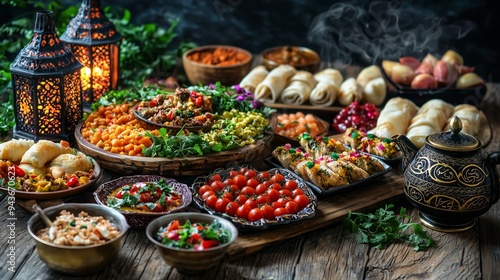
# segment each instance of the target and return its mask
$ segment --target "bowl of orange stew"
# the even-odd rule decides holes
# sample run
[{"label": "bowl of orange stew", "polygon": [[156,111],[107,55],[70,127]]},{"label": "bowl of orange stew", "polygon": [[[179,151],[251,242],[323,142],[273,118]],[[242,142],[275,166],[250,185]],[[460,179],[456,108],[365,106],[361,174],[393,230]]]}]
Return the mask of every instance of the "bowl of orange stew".
[{"label": "bowl of orange stew", "polygon": [[185,210],[192,203],[192,195],[188,186],[173,179],[163,177],[154,175],[137,175],[133,176],[125,176],[105,183],[99,186],[94,193],[94,198],[97,203],[117,210],[124,215],[131,228],[142,229],[155,219],[166,214]]},{"label": "bowl of orange stew", "polygon": [[264,50],[261,54],[262,59],[262,63],[269,71],[275,68],[280,65],[285,64],[293,66],[298,70],[302,70],[307,71],[314,73],[319,69],[320,63],[320,58],[318,54],[311,49],[303,47],[297,46],[279,46]]}]

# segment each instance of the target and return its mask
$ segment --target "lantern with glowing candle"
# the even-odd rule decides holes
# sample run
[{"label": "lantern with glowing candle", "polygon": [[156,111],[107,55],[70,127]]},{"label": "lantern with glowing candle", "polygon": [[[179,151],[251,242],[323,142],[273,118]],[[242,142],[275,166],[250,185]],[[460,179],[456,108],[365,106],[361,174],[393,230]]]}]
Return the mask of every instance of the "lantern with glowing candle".
[{"label": "lantern with glowing candle", "polygon": [[70,22],[66,30],[61,36],[61,41],[70,45],[73,52],[77,58],[84,66],[81,70],[82,88],[84,102],[84,106],[88,107],[109,90],[116,88],[119,76],[119,41],[121,37],[120,33],[116,30],[112,22],[109,21],[101,8],[100,0],[83,0],[83,1],[76,16]]},{"label": "lantern with glowing candle", "polygon": [[51,11],[37,12],[35,19],[33,36],[29,43],[21,50],[10,66],[14,96],[14,109],[16,125],[13,131],[13,137],[37,140],[42,139],[56,140],[60,139],[71,140],[76,124],[82,119],[83,111],[80,72],[82,66],[68,47],[63,44],[58,37],[55,30],[53,16]]}]

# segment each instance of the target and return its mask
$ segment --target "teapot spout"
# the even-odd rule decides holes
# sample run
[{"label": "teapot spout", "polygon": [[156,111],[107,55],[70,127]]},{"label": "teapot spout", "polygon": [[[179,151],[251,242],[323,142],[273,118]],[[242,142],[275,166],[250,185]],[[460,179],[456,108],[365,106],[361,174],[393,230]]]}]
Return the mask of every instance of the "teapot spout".
[{"label": "teapot spout", "polygon": [[402,166],[405,171],[407,167],[411,161],[412,161],[419,149],[412,143],[410,139],[405,136],[406,135],[397,134],[392,137],[391,140],[394,141],[402,152]]}]

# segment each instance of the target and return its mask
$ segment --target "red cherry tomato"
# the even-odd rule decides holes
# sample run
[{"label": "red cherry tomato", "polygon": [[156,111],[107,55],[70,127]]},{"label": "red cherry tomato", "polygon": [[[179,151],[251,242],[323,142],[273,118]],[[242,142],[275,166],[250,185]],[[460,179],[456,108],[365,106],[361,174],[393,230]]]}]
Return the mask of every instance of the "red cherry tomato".
[{"label": "red cherry tomato", "polygon": [[266,192],[268,188],[266,185],[262,184],[258,184],[255,188],[255,193],[258,194],[262,194]]},{"label": "red cherry tomato", "polygon": [[209,207],[213,208],[214,209],[215,209],[216,203],[218,199],[216,195],[214,194],[215,195],[210,195],[205,201]]},{"label": "red cherry tomato", "polygon": [[236,216],[237,210],[239,206],[238,203],[234,202],[229,202],[226,207],[225,212],[228,215],[232,216]]},{"label": "red cherry tomato", "polygon": [[259,195],[256,199],[255,201],[258,205],[265,204],[270,202],[270,198],[267,195],[263,194],[264,195]]},{"label": "red cherry tomato", "polygon": [[238,174],[243,175],[249,170],[248,168],[244,167],[243,167],[238,170]]},{"label": "red cherry tomato", "polygon": [[258,208],[254,208],[249,211],[247,219],[252,222],[255,221],[257,221],[263,218],[263,212]]},{"label": "red cherry tomato", "polygon": [[292,191],[296,189],[297,189],[298,185],[298,183],[294,180],[289,180],[285,183],[284,187],[289,190]]},{"label": "red cherry tomato", "polygon": [[275,218],[274,213],[274,208],[269,205],[265,204],[260,207],[260,209],[262,212],[265,219],[271,220]]},{"label": "red cherry tomato", "polygon": [[222,181],[218,180],[214,181],[213,181],[211,185],[210,185],[214,192],[218,192],[222,190],[224,187],[224,185]]},{"label": "red cherry tomato", "polygon": [[275,189],[268,189],[266,192],[266,193],[269,197],[271,202],[274,202],[278,200],[280,196],[279,191]]},{"label": "red cherry tomato", "polygon": [[235,200],[235,203],[236,201],[239,205],[243,205],[246,201],[248,199],[247,196],[246,196],[242,194],[241,194],[237,196]]},{"label": "red cherry tomato", "polygon": [[245,176],[240,174],[239,174],[234,177],[235,184],[239,187],[242,188],[246,186],[247,186],[247,180]]},{"label": "red cherry tomato", "polygon": [[258,206],[258,205],[256,201],[252,198],[248,198],[245,202],[245,205],[248,205],[251,209],[259,207]]},{"label": "red cherry tomato", "polygon": [[256,171],[252,169],[248,169],[244,174],[245,177],[247,177],[247,179],[251,179],[257,176],[257,172]]},{"label": "red cherry tomato", "polygon": [[275,209],[284,207],[285,205],[280,202],[276,201],[274,202],[272,202],[272,208]]},{"label": "red cherry tomato", "polygon": [[229,178],[234,178],[237,174],[238,176],[238,172],[234,170],[231,170],[229,174]]},{"label": "red cherry tomato", "polygon": [[230,200],[226,198],[219,198],[216,202],[215,206],[215,210],[218,212],[220,212],[224,213],[227,205],[229,204]]},{"label": "red cherry tomato", "polygon": [[301,194],[294,197],[293,201],[298,205],[299,209],[302,209],[306,207],[309,203],[309,198],[305,195]]},{"label": "red cherry tomato", "polygon": [[228,178],[223,181],[224,186],[228,186],[236,184],[235,180],[231,178]]},{"label": "red cherry tomato", "polygon": [[271,178],[271,180],[275,183],[279,183],[277,184],[283,185],[285,181],[285,179],[283,175],[278,173],[274,174]]},{"label": "red cherry tomato", "polygon": [[248,179],[246,185],[255,189],[259,184],[259,183],[256,179],[252,178],[253,179]]},{"label": "red cherry tomato", "polygon": [[261,171],[263,172],[260,172],[258,176],[265,179],[269,179],[270,178],[270,174],[266,171]]},{"label": "red cherry tomato", "polygon": [[226,198],[230,201],[233,201],[234,200],[233,195],[229,192],[224,192],[221,196],[221,198]]},{"label": "red cherry tomato", "polygon": [[280,207],[282,208],[276,208],[274,211],[275,218],[276,217],[284,215],[289,214],[288,210],[286,208]]},{"label": "red cherry tomato", "polygon": [[117,198],[122,199],[123,195],[123,191],[119,191],[115,196]]},{"label": "red cherry tomato", "polygon": [[278,183],[273,183],[272,188],[278,191],[282,190],[284,188]]},{"label": "red cherry tomato", "polygon": [[247,186],[246,186],[241,189],[241,193],[246,195],[249,196],[249,197],[254,195],[255,193],[255,189],[251,187]]},{"label": "red cherry tomato", "polygon": [[239,218],[247,219],[248,215],[248,214],[252,208],[251,209],[249,205],[244,204],[239,207],[238,207],[236,215]]},{"label": "red cherry tomato", "polygon": [[207,191],[204,193],[203,192],[202,199],[206,201],[209,196],[214,195],[215,195],[215,192],[213,190]]},{"label": "red cherry tomato", "polygon": [[302,190],[303,189],[298,188],[292,191],[292,197],[295,197],[299,195],[303,195],[304,194]]},{"label": "red cherry tomato", "polygon": [[207,191],[213,191],[212,187],[208,185],[203,185],[198,191],[199,194],[202,195]]},{"label": "red cherry tomato", "polygon": [[288,211],[291,214],[295,214],[299,211],[299,207],[297,203],[293,201],[288,201],[285,205],[285,207]]},{"label": "red cherry tomato", "polygon": [[279,191],[280,196],[285,197],[290,197],[292,196],[290,190],[286,189],[283,189]]}]

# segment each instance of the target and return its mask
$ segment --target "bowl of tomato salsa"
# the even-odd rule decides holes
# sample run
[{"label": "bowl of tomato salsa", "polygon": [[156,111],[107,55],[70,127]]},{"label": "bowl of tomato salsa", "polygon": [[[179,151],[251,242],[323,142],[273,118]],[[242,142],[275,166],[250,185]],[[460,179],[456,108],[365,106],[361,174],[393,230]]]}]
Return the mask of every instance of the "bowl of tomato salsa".
[{"label": "bowl of tomato salsa", "polygon": [[188,186],[173,179],[155,175],[137,175],[133,176],[125,176],[105,183],[99,186],[93,195],[95,200],[98,204],[104,205],[117,210],[124,215],[131,228],[142,229],[146,227],[151,221],[166,214],[182,211],[189,207],[192,201],[192,195]]},{"label": "bowl of tomato salsa", "polygon": [[183,212],[163,216],[155,220],[148,225],[146,229],[146,234],[148,238],[156,247],[160,255],[169,266],[176,268],[178,272],[186,274],[196,274],[201,273],[217,265],[224,255],[229,246],[235,241],[238,235],[238,230],[231,222],[223,218],[216,216],[207,214],[191,212]]}]

